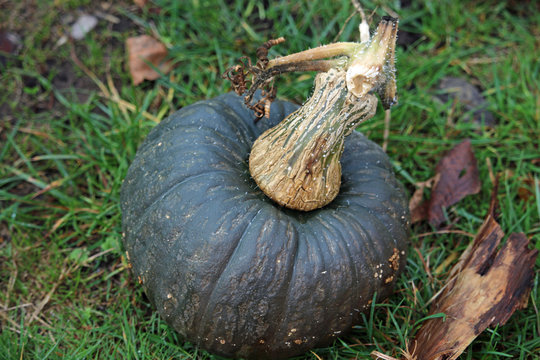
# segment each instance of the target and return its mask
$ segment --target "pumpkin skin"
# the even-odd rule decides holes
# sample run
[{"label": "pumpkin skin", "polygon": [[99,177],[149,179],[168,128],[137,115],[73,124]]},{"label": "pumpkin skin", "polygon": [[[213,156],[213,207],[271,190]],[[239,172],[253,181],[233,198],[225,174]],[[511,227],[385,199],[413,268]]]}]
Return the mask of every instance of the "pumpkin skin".
[{"label": "pumpkin skin", "polygon": [[408,206],[404,190],[393,174],[389,160],[380,147],[356,132],[347,137],[342,158],[342,183],[340,193],[328,206],[308,213],[281,208],[262,193],[248,173],[248,158],[252,144],[262,132],[278,123],[298,106],[277,100],[272,105],[270,118],[254,123],[252,112],[243,105],[243,99],[233,94],[227,94],[186,107],[164,120],[152,130],[137,152],[121,190],[123,241],[132,270],[161,316],[187,340],[211,352],[225,356],[257,359],[290,357],[330,343],[357,324],[376,292],[378,300],[387,296],[404,265],[409,223]]}]

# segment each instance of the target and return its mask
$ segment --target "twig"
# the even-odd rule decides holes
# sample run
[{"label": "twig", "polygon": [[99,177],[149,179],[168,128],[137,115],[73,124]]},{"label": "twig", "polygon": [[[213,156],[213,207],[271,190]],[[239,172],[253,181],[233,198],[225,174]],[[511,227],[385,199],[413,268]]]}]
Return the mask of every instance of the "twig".
[{"label": "twig", "polygon": [[34,306],[33,305],[32,303],[31,303],[20,304],[22,305],[13,306],[8,308],[0,309],[0,312],[6,312],[30,306]]},{"label": "twig", "polygon": [[[136,112],[137,110],[136,106],[135,105],[124,100],[123,99],[114,97],[109,94],[98,94],[101,96],[118,104],[119,106],[123,106],[132,112]],[[141,111],[143,112],[140,112],[144,117],[156,123],[159,123],[160,121],[158,118],[151,114],[146,111]]]},{"label": "twig", "polygon": [[418,290],[419,291],[414,282],[414,281],[409,282],[411,283],[413,294],[413,305],[416,306],[418,301],[417,294]]},{"label": "twig", "polygon": [[417,253],[424,267],[424,269],[430,281],[430,283],[433,283],[433,278],[429,265],[429,254],[427,260],[425,260],[422,254],[418,248],[414,248]]},{"label": "twig", "polygon": [[43,325],[45,327],[49,329],[52,329],[52,325],[45,321],[45,320],[38,316],[36,319],[36,321],[37,321]]},{"label": "twig", "polygon": [[445,230],[440,230],[432,232],[428,232],[420,234],[413,236],[416,238],[420,238],[433,235],[444,234],[458,234],[473,238],[475,237],[475,235],[471,233],[460,230],[451,230],[447,229]]},{"label": "twig", "polygon": [[87,258],[82,264],[84,266],[86,266],[91,263],[91,262],[97,258],[114,251],[113,247],[109,249],[105,250],[98,253]]},{"label": "twig", "polygon": [[488,172],[490,180],[491,180],[492,184],[495,184],[497,180],[496,181],[496,177],[494,174],[491,160],[488,156],[486,159],[486,165],[488,169]]},{"label": "twig", "polygon": [[457,252],[453,252],[440,264],[439,265],[435,270],[435,272],[436,274],[441,273],[444,268],[445,268],[455,260],[458,258],[458,254]]},{"label": "twig", "polygon": [[383,4],[382,9],[391,16],[396,18],[400,16],[394,11],[387,6]]},{"label": "twig", "polygon": [[380,359],[387,360],[400,360],[398,359],[393,357],[382,353],[377,351],[372,351],[370,354],[371,357],[376,360]]},{"label": "twig", "polygon": [[[108,71],[106,75],[108,87],[110,90],[112,96],[117,99],[120,99],[120,96],[115,86],[111,75]],[[120,109],[123,114],[127,119],[128,116],[127,111],[127,107],[123,104],[122,103],[118,103]]]},{"label": "twig", "polygon": [[70,55],[75,64],[98,86],[103,93],[108,95],[110,97],[110,93],[105,85],[99,80],[95,74],[82,63],[76,54],[75,49],[72,43],[70,43]]},{"label": "twig", "polygon": [[340,36],[341,36],[346,26],[352,18],[356,15],[355,13],[351,13],[347,19],[346,19],[344,23],[340,29],[338,33],[334,38],[332,42],[334,43],[338,41]]},{"label": "twig", "polygon": [[7,321],[13,326],[18,329],[20,329],[20,324],[19,324],[9,317],[6,313],[2,312],[0,312],[0,317],[4,318]]}]

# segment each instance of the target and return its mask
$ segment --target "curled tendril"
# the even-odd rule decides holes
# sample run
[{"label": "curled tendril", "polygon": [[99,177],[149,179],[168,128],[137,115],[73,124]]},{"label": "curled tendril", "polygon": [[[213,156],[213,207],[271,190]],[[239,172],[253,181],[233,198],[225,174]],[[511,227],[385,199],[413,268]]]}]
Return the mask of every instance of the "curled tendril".
[{"label": "curled tendril", "polygon": [[233,91],[239,95],[241,95],[246,92],[247,88],[247,81],[248,83],[247,76],[252,72],[252,68],[251,61],[248,57],[244,56],[239,59],[240,64],[235,65],[227,69],[225,73],[221,76],[227,79],[231,82]]},{"label": "curled tendril", "polygon": [[[233,91],[239,95],[244,95],[244,100],[247,107],[255,112],[255,122],[262,118],[270,116],[270,105],[275,98],[277,90],[274,85],[274,76],[282,72],[278,69],[266,69],[269,62],[268,57],[268,52],[270,48],[285,41],[284,37],[279,37],[281,38],[268,40],[256,50],[257,61],[254,67],[250,58],[245,56],[240,58],[238,64],[228,68],[222,77],[227,79],[231,82]],[[257,89],[262,89],[262,96],[260,100],[252,104],[253,97]],[[251,75],[251,80],[247,78]]]}]

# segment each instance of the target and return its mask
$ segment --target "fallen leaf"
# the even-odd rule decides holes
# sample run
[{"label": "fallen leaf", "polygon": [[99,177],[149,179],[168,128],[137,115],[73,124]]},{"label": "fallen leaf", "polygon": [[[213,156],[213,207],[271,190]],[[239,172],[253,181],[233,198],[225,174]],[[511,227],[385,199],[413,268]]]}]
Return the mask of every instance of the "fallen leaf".
[{"label": "fallen leaf", "polygon": [[540,187],[540,179],[539,179],[530,174],[525,175],[527,176],[523,176],[518,179],[519,183],[518,191],[517,189],[519,198],[525,202],[531,201],[531,199],[534,199],[535,193],[535,189]]},{"label": "fallen leaf", "polygon": [[439,176],[433,187],[433,191],[429,202],[428,219],[433,225],[438,226],[445,220],[444,216],[443,207],[447,207],[456,203],[467,195],[479,193],[481,186],[476,159],[473,152],[470,140],[466,140],[456,146],[445,155],[438,164],[436,168],[436,172]]},{"label": "fallen leaf", "polygon": [[[438,228],[445,220],[444,209],[456,203],[467,195],[479,193],[481,186],[476,158],[473,153],[470,140],[465,140],[449,151],[439,162],[436,168],[436,175],[432,178],[417,184],[417,189],[410,201],[409,206],[413,223],[427,218],[430,223]],[[431,198],[425,202],[421,202],[423,191],[427,187],[432,187]]]},{"label": "fallen leaf", "polygon": [[149,0],[134,0],[134,3],[138,6],[142,8],[144,8],[148,1]]},{"label": "fallen leaf", "polygon": [[154,80],[160,77],[160,74],[153,69],[148,63],[152,64],[162,72],[167,74],[172,68],[172,61],[164,61],[168,54],[167,48],[162,43],[150,36],[146,35],[128,38],[126,41],[126,45],[129,58],[128,60],[129,70],[133,80],[133,84],[137,85],[146,80]]},{"label": "fallen leaf", "polygon": [[448,281],[436,298],[430,310],[430,315],[444,313],[446,318],[432,318],[424,322],[413,341],[409,343],[412,357],[418,360],[455,360],[479,334],[489,326],[504,325],[516,310],[525,307],[533,284],[535,263],[538,251],[528,249],[529,241],[523,233],[512,233],[502,247],[498,250],[499,245],[504,234],[494,215],[497,199],[493,196],[489,213],[474,240],[463,253],[450,273]]},{"label": "fallen leaf", "polygon": [[424,219],[427,218],[429,202],[424,202],[423,198],[424,190],[427,188],[432,188],[433,184],[438,181],[439,173],[437,175],[431,178],[426,181],[416,183],[415,185],[417,188],[410,199],[409,204],[411,219],[412,223],[415,223]]}]

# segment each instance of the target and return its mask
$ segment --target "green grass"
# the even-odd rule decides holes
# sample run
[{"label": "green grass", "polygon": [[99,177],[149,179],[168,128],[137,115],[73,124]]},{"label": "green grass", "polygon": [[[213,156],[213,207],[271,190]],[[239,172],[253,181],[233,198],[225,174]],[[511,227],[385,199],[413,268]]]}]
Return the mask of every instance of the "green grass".
[{"label": "green grass", "polygon": [[[10,2],[0,13],[0,22],[24,37],[21,54],[8,57],[8,64],[0,71],[0,359],[107,359],[216,359],[182,340],[155,313],[127,269],[120,242],[119,188],[137,148],[155,122],[144,115],[143,110],[160,119],[188,104],[226,92],[230,87],[219,75],[241,55],[254,55],[256,48],[267,39],[283,35],[288,41],[270,50],[273,57],[332,42],[343,27],[339,41],[357,41],[358,17],[344,23],[354,9],[348,1],[283,1],[266,8],[261,1],[155,1],[161,12],[139,11],[130,2],[118,3],[109,11],[126,25],[121,31],[105,20],[82,41],[73,45],[78,58],[104,83],[109,73],[122,99],[136,107],[134,112],[101,95],[96,84],[70,59],[70,44],[54,47],[63,30],[62,18],[82,10],[96,11],[97,2],[75,0],[39,2],[30,10]],[[505,233],[522,232],[540,249],[540,191],[533,181],[540,178],[540,111],[539,14],[532,2],[502,1],[498,2],[420,1],[402,9],[398,0],[387,5],[400,16],[400,29],[419,35],[419,41],[397,51],[399,105],[392,110],[388,152],[402,181],[412,195],[414,182],[428,180],[443,153],[467,137],[471,139],[479,165],[483,190],[446,210],[456,229],[475,234],[488,210],[491,190],[490,172],[499,176],[500,223]],[[300,358],[346,359],[367,357],[374,349],[397,357],[429,312],[428,301],[444,282],[451,264],[444,261],[465,249],[471,238],[456,234],[424,234],[434,230],[424,223],[413,226],[410,258],[393,297],[373,306],[363,322],[329,348],[315,350]],[[462,359],[531,359],[540,352],[538,264],[528,308],[516,313],[505,326],[485,331],[465,352]],[[128,36],[156,33],[168,47],[176,68],[171,75],[133,88],[126,70],[123,43]],[[442,104],[434,99],[436,85],[445,76],[460,76],[481,87],[498,124],[491,129],[464,122],[465,113],[451,103]],[[278,97],[302,103],[312,88],[312,76],[287,75],[278,81]],[[384,117],[381,110],[375,118],[361,126],[361,130],[378,143],[383,143]],[[368,14],[375,8],[374,23],[385,13],[383,2],[362,2]]]}]

